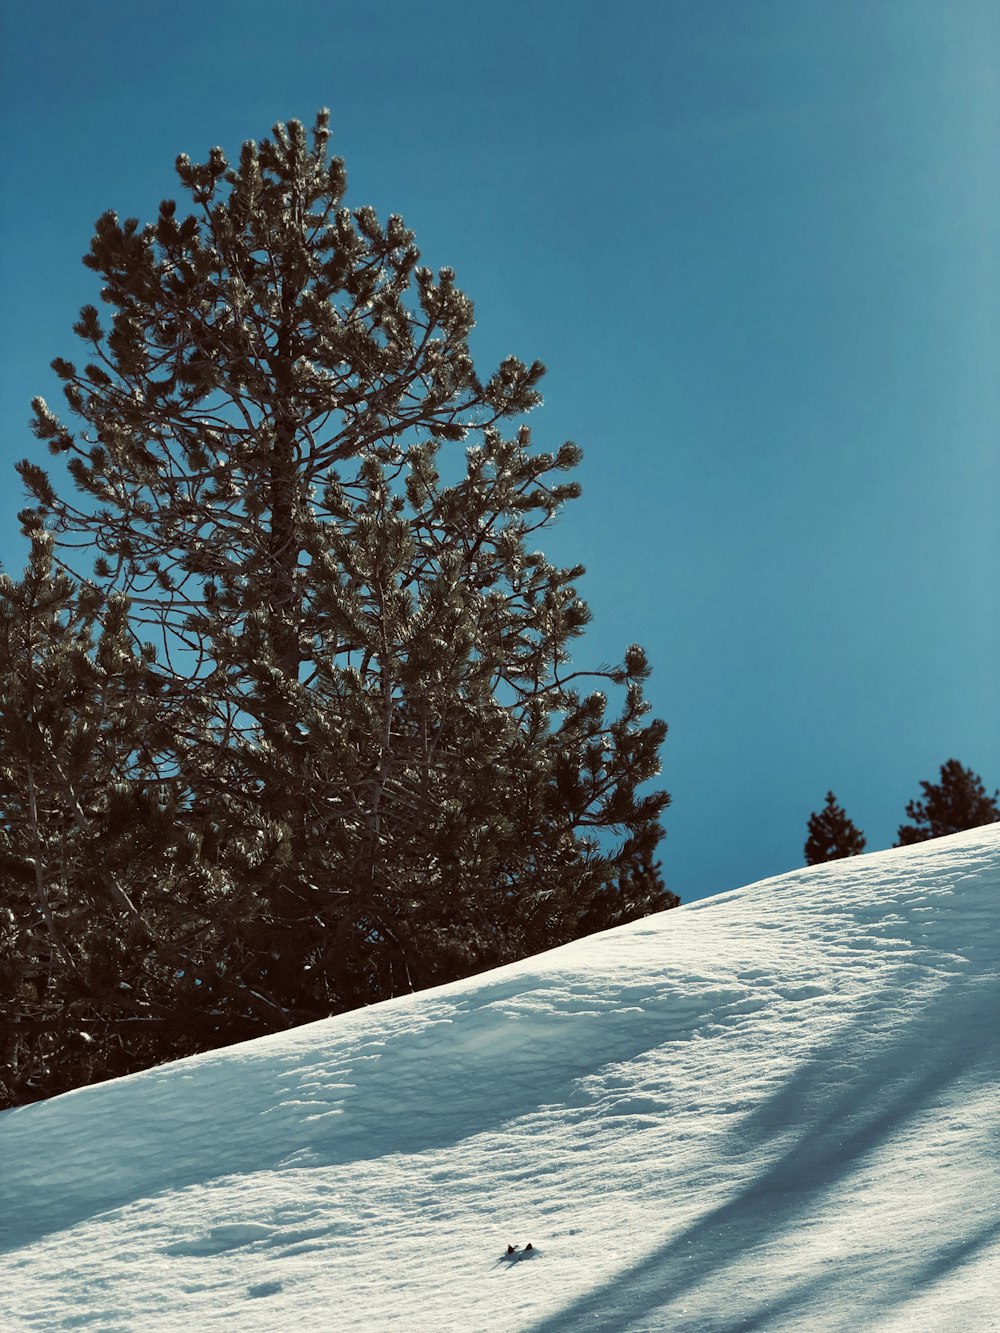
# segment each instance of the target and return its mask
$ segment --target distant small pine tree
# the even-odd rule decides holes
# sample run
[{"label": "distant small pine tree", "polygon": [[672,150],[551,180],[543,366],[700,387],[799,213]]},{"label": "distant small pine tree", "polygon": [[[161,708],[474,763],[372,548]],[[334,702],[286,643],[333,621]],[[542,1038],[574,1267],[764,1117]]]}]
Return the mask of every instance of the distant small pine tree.
[{"label": "distant small pine tree", "polygon": [[905,846],[1000,821],[1000,790],[989,796],[979,775],[953,758],[941,766],[939,783],[922,781],[923,799],[911,801],[906,808],[906,816],[913,822],[899,826],[897,846]]},{"label": "distant small pine tree", "polygon": [[811,865],[861,854],[866,846],[866,838],[836,801],[834,794],[831,790],[827,794],[824,809],[811,815],[808,822],[808,836],[804,849],[806,864]]}]

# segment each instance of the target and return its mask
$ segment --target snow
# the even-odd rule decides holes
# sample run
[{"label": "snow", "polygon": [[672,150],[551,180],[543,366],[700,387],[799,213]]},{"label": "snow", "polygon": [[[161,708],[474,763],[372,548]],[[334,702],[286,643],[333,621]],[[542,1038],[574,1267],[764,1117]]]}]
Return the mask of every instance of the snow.
[{"label": "snow", "polygon": [[805,869],[645,920],[462,982],[73,1093],[0,1116],[0,1326],[5,1330],[368,1330],[563,1333],[632,1329],[695,1333],[771,1330],[984,1331],[1000,1329],[1000,825],[933,842]]}]

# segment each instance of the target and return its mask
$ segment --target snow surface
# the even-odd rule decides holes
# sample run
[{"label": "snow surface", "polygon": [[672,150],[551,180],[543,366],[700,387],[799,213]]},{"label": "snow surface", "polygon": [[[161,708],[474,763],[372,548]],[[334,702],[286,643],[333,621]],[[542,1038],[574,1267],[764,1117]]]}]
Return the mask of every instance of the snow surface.
[{"label": "snow surface", "polygon": [[491,973],[282,1034],[172,1064],[0,1115],[0,1327],[6,1329],[495,1331],[660,1330],[683,1333],[773,1330],[985,1333],[1000,1326],[1000,825],[946,839],[802,870],[605,933]]}]

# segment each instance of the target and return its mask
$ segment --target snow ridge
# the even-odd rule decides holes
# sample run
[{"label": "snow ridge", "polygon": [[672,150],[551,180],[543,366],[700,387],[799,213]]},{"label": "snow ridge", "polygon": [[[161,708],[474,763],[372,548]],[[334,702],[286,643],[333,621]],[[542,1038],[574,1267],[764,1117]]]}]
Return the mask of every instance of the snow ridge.
[{"label": "snow ridge", "polygon": [[[739,1330],[1000,1330],[993,1308],[1000,1274],[1000,826],[929,843],[804,869],[590,938],[476,978],[87,1089],[0,1116],[0,1267],[9,1329],[288,1330],[622,1330],[722,1333]],[[531,1262],[496,1262],[532,1241]]]}]

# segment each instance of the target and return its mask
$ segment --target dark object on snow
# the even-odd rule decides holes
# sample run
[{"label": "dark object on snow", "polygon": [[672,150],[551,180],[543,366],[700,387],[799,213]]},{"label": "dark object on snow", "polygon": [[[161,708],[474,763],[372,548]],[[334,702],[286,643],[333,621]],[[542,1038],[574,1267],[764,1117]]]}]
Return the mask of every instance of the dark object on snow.
[{"label": "dark object on snow", "polygon": [[527,1259],[536,1257],[540,1252],[529,1242],[522,1251],[519,1246],[508,1244],[506,1252],[497,1258],[494,1268],[506,1263],[512,1265]]}]

